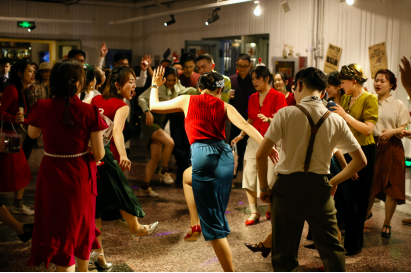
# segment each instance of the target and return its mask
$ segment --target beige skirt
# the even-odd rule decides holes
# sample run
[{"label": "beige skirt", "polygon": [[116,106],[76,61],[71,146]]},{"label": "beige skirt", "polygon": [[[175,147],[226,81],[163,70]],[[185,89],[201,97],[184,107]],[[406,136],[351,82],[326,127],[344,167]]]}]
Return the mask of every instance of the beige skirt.
[{"label": "beige skirt", "polygon": [[[243,173],[242,188],[257,192],[257,197],[261,196],[260,195],[260,187],[257,173],[256,154],[259,148],[259,144],[249,137],[244,157],[244,164]],[[275,167],[271,160],[267,158],[268,162],[268,180],[269,188],[271,189],[276,179],[276,175],[274,171]]]}]

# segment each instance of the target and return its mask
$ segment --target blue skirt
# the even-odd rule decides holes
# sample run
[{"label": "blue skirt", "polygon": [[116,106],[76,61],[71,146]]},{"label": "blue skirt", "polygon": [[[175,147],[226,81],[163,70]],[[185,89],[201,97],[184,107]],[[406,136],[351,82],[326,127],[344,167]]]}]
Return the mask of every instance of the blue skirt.
[{"label": "blue skirt", "polygon": [[234,159],[232,151],[229,145],[222,140],[205,140],[196,142],[191,145],[192,185],[196,205],[201,224],[203,235],[206,241],[224,238],[231,232],[225,214],[229,199],[233,177],[234,165]]}]

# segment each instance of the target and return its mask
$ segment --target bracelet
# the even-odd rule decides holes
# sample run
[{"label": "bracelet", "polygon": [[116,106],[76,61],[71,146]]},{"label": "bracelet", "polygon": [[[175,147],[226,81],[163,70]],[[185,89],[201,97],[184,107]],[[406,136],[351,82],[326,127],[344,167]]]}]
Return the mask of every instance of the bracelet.
[{"label": "bracelet", "polygon": [[260,188],[260,192],[267,192],[271,189],[268,187],[266,188]]},{"label": "bracelet", "polygon": [[244,138],[244,137],[240,132],[239,137]]}]

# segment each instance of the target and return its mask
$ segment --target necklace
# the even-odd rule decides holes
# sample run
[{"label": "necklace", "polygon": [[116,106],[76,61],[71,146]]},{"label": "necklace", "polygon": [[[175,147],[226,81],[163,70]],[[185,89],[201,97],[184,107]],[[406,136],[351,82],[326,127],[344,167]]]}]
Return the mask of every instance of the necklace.
[{"label": "necklace", "polygon": [[360,95],[354,98],[351,98],[351,100],[356,100],[361,97],[364,92],[363,90]]},{"label": "necklace", "polygon": [[264,94],[259,93],[259,96],[264,96],[268,94],[270,92],[267,92]]}]

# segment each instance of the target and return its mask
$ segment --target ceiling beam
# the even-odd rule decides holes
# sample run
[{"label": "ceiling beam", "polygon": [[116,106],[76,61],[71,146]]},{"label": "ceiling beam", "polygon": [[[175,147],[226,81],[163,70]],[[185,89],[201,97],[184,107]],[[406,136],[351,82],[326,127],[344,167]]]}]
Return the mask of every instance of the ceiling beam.
[{"label": "ceiling beam", "polygon": [[0,17],[0,21],[32,21],[38,23],[100,23],[96,21],[85,20],[81,20],[63,19],[55,19],[37,18],[17,17]]},{"label": "ceiling beam", "polygon": [[135,17],[127,19],[116,21],[110,21],[109,24],[122,24],[129,23],[151,19],[166,16],[173,14],[173,15],[183,13],[187,13],[187,12],[199,10],[230,5],[254,1],[252,0],[228,0],[226,1],[218,2],[199,6],[195,6],[187,8],[174,10],[171,10],[164,12],[153,14]]},{"label": "ceiling beam", "polygon": [[161,5],[163,3],[172,2],[172,0],[153,0],[136,3],[130,3],[112,2],[114,1],[108,2],[103,1],[87,0],[82,0],[77,4],[85,5],[89,5],[108,6],[124,7],[135,8],[141,8],[149,6],[157,5]]}]

